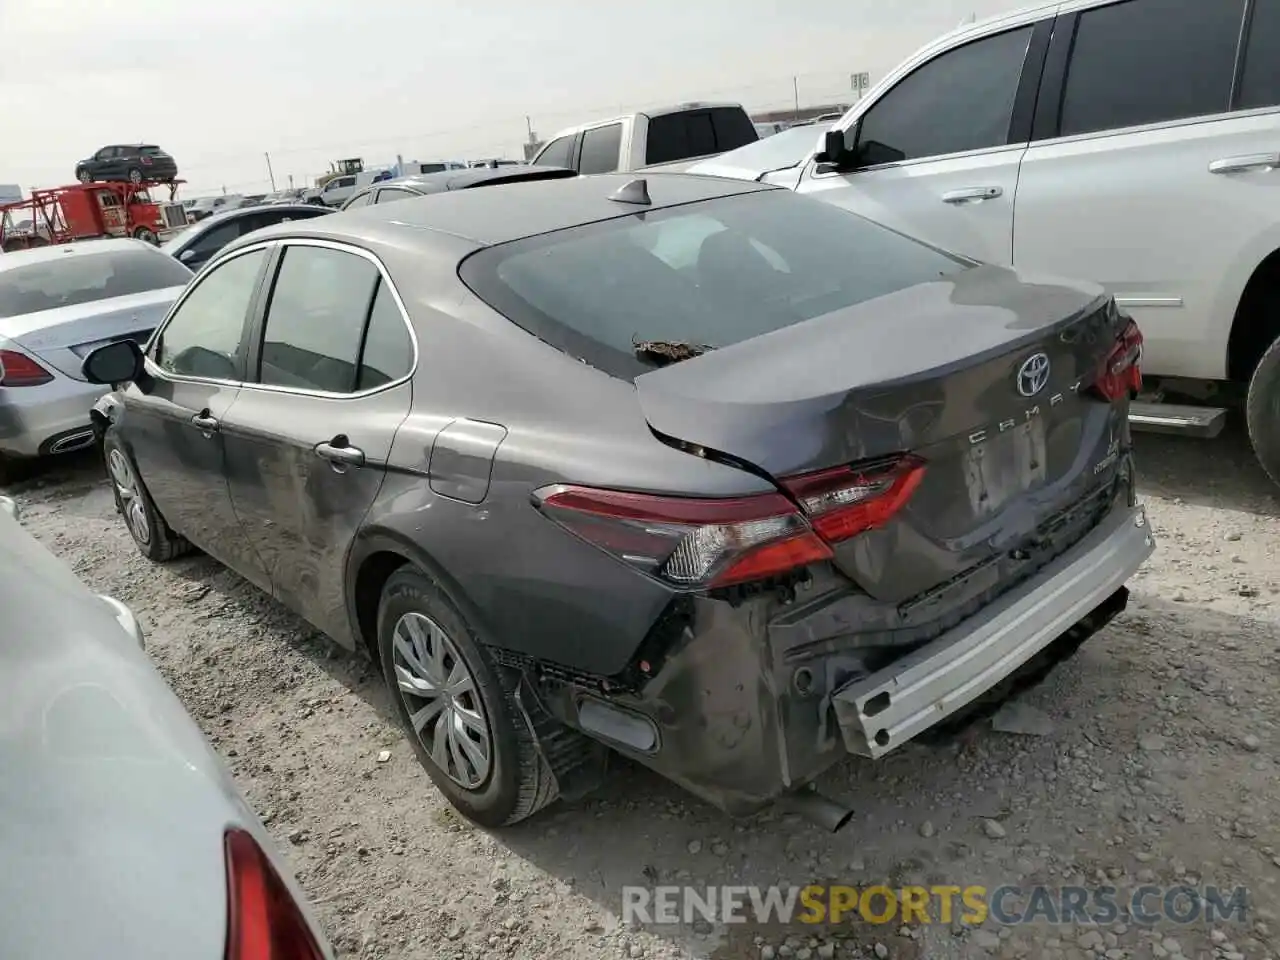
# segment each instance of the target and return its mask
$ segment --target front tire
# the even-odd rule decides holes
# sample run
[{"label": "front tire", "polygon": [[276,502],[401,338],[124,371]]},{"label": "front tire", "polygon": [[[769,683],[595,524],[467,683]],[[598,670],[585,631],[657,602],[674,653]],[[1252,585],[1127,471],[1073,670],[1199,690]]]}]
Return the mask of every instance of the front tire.
[{"label": "front tire", "polygon": [[133,237],[153,245],[158,245],[159,241],[156,233],[147,227],[137,227],[133,233]]},{"label": "front tire", "polygon": [[132,184],[136,185],[141,184],[143,177],[141,169],[136,167],[131,167],[127,172],[128,181]]},{"label": "front tire", "polygon": [[77,172],[77,180],[82,183],[89,183],[94,181],[94,176],[90,171],[83,169]]},{"label": "front tire", "polygon": [[155,562],[164,562],[181,556],[192,551],[190,543],[171,529],[155,507],[141,480],[131,456],[120,441],[115,425],[107,428],[103,443],[103,456],[108,475],[112,483],[116,506],[142,555]]},{"label": "front tire", "polygon": [[384,587],[378,615],[378,643],[383,672],[399,717],[419,760],[439,790],[458,811],[481,826],[492,828],[511,825],[528,817],[558,798],[558,787],[515,698],[516,679],[500,668],[445,590],[416,569],[407,566],[392,574]]}]

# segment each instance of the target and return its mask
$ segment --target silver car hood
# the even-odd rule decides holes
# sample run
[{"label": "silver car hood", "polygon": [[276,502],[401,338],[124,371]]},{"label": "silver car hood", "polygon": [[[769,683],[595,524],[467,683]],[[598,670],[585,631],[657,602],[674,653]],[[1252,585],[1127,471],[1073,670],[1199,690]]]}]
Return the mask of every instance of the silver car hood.
[{"label": "silver car hood", "polygon": [[[227,899],[222,833],[231,824],[248,829],[268,852],[274,845],[240,796],[218,758],[137,642],[121,626],[114,608],[90,592],[64,564],[35,541],[7,512],[0,511],[0,738],[0,920],[0,957],[54,959],[90,957],[168,960],[177,956],[218,960],[224,955]],[[281,871],[296,898],[306,906],[287,869]]]},{"label": "silver car hood", "polygon": [[807,126],[786,130],[735,149],[690,165],[684,172],[752,181],[760,180],[765,174],[798,167],[817,152],[825,127]]}]

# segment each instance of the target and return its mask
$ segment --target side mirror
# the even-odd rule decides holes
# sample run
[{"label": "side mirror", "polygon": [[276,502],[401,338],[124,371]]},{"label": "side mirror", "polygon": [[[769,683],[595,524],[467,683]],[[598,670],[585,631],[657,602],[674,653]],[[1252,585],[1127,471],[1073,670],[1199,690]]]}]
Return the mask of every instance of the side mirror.
[{"label": "side mirror", "polygon": [[144,367],[142,350],[137,343],[131,340],[122,340],[103,345],[95,349],[87,356],[82,365],[82,372],[89,382],[102,385],[112,385],[136,380],[142,375]]},{"label": "side mirror", "polygon": [[179,261],[188,264],[196,258],[198,252],[193,248],[188,248],[181,252],[178,257]]}]

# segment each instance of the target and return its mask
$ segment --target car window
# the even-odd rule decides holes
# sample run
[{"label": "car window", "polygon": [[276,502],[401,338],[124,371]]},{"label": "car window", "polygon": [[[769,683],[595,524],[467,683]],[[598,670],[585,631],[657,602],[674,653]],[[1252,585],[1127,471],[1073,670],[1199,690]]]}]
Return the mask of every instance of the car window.
[{"label": "car window", "polygon": [[351,393],[356,387],[361,341],[379,273],[373,262],[355,254],[329,248],[297,244],[287,246],[275,280],[267,310],[262,344],[259,383],[337,393]]},{"label": "car window", "polygon": [[579,172],[584,175],[615,172],[618,168],[622,136],[622,124],[615,123],[585,131],[579,163]]},{"label": "car window", "polygon": [[709,110],[714,130],[717,152],[733,150],[759,139],[759,135],[748,114],[743,109],[724,107]]},{"label": "car window", "polygon": [[242,227],[239,220],[233,220],[226,223],[221,224],[209,230],[189,245],[186,249],[194,252],[196,260],[202,261],[207,260],[229,243],[240,236]]},{"label": "car window", "polygon": [[574,136],[566,136],[550,142],[538,156],[535,162],[537,165],[558,166],[566,167],[570,166],[572,150],[574,140]]},{"label": "car window", "polygon": [[244,352],[243,348],[246,313],[256,290],[259,274],[267,255],[265,248],[233,257],[216,266],[201,279],[179,306],[152,346],[152,360],[163,370],[173,374],[229,380],[240,380]]},{"label": "car window", "polygon": [[645,164],[667,163],[716,153],[715,127],[709,111],[688,111],[652,117],[648,124],[645,154]]},{"label": "car window", "polygon": [[361,193],[356,194],[348,200],[344,206],[344,209],[350,209],[370,205],[373,201],[373,193],[370,189]]},{"label": "car window", "polygon": [[859,128],[857,151],[860,166],[904,161],[1001,146],[1007,144],[1015,99],[1033,28],[1029,26],[976,41],[936,57],[902,79],[863,116]]},{"label": "car window", "polygon": [[1062,98],[1060,134],[1069,136],[1226,112],[1229,108],[1245,0],[1132,0],[1081,12]]},{"label": "car window", "polygon": [[0,318],[34,313],[135,294],[168,287],[183,286],[191,279],[191,271],[171,257],[153,248],[140,245],[135,248],[93,252],[82,249],[72,255],[46,259],[0,271]]},{"label": "car window", "polygon": [[652,368],[633,353],[636,340],[667,340],[722,347],[967,269],[970,264],[829,204],[783,191],[767,191],[721,198],[612,220],[482,249],[465,260],[460,275],[476,293],[518,325],[558,348],[617,376],[632,377]]},{"label": "car window", "polygon": [[374,388],[401,378],[410,372],[414,360],[413,346],[402,314],[389,287],[384,281],[380,281],[375,294],[360,362],[357,389],[362,390]]},{"label": "car window", "polygon": [[1246,50],[1244,71],[1241,85],[1239,107],[1243,109],[1252,109],[1280,105],[1280,0],[1255,0],[1249,41]]},{"label": "car window", "polygon": [[378,193],[375,202],[379,204],[412,198],[420,195],[413,191],[401,188],[383,188]]}]

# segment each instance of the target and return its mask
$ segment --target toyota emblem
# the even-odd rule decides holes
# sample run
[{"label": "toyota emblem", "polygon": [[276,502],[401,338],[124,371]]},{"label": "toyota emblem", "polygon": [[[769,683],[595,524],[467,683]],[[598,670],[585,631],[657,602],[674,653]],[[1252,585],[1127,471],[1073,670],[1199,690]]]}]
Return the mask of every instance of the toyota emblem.
[{"label": "toyota emblem", "polygon": [[1030,398],[1040,393],[1048,383],[1050,371],[1050,361],[1046,353],[1037,353],[1026,360],[1019,369],[1017,375],[1017,389],[1022,396]]}]

